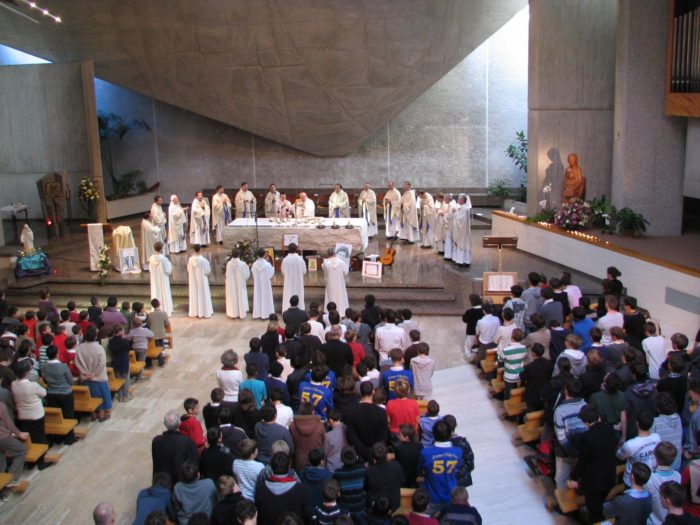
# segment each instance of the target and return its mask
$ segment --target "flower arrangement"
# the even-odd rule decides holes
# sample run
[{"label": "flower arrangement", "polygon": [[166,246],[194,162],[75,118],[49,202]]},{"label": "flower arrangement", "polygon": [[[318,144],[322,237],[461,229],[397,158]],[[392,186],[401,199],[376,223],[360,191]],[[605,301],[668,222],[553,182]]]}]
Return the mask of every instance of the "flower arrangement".
[{"label": "flower arrangement", "polygon": [[[257,260],[257,256],[255,247],[252,242],[247,240],[243,240],[236,243],[235,247],[240,253],[240,260],[244,261],[249,267]],[[224,261],[224,272],[227,263],[233,257],[229,254]]]},{"label": "flower arrangement", "polygon": [[98,266],[99,270],[98,275],[101,281],[104,281],[108,274],[112,264],[111,259],[109,253],[110,248],[107,244],[101,248],[97,266]]},{"label": "flower arrangement", "polygon": [[574,199],[561,205],[554,217],[554,224],[562,228],[571,231],[579,230],[587,226],[590,215],[590,206],[581,199]]},{"label": "flower arrangement", "polygon": [[95,214],[96,204],[100,197],[98,190],[93,180],[88,177],[83,177],[79,184],[78,198],[81,205],[86,214],[87,218],[91,221],[95,220]]},{"label": "flower arrangement", "polygon": [[27,250],[23,249],[17,251],[18,257],[19,258],[25,257],[29,257],[38,254],[43,253],[42,248],[38,247],[37,247]]}]

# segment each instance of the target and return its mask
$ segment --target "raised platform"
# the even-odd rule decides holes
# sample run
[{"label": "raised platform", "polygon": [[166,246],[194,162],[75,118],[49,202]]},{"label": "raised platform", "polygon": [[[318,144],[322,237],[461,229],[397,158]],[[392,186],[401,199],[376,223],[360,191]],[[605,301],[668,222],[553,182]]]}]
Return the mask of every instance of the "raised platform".
[{"label": "raised platform", "polygon": [[[518,249],[559,263],[590,275],[605,277],[607,267],[616,266],[622,273],[621,280],[631,295],[637,298],[640,306],[649,309],[653,317],[661,321],[663,334],[669,336],[676,331],[693,337],[700,325],[700,268],[676,262],[678,253],[664,253],[659,237],[653,240],[654,252],[647,253],[648,239],[619,238],[612,236],[604,236],[591,232],[568,232],[550,224],[526,222],[525,217],[494,210],[492,217],[492,236],[518,236]],[[677,239],[670,239],[668,243],[676,243]]]}]

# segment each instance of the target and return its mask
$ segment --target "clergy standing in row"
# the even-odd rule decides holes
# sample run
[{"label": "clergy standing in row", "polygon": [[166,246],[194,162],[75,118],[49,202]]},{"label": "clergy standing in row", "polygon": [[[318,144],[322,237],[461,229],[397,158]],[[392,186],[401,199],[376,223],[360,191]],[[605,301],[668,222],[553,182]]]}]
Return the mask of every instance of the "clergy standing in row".
[{"label": "clergy standing in row", "polygon": [[280,193],[277,189],[276,184],[270,184],[268,193],[266,194],[264,204],[264,209],[265,217],[270,218],[275,218],[277,209],[278,203],[280,199]]},{"label": "clergy standing in row", "polygon": [[315,216],[315,205],[313,201],[309,198],[305,192],[299,193],[299,197],[295,203],[295,214],[296,218],[311,218]]},{"label": "clergy standing in row", "polygon": [[251,270],[254,280],[253,303],[253,318],[260,319],[268,319],[270,314],[275,312],[272,291],[271,280],[275,272],[273,265],[265,258],[266,254],[265,250],[261,248],[257,251],[258,258],[253,264]]},{"label": "clergy standing in row", "polygon": [[210,237],[209,228],[211,212],[208,203],[204,198],[202,191],[195,193],[195,199],[192,203],[190,225],[190,243],[199,245],[205,248],[210,242]]},{"label": "clergy standing in row", "polygon": [[470,266],[471,260],[471,225],[470,220],[471,206],[471,202],[468,196],[460,195],[458,199],[459,208],[455,213],[452,224],[452,237],[453,241],[452,260],[459,265],[465,267]]},{"label": "clergy standing in row", "polygon": [[[151,219],[152,223],[159,227],[161,231],[161,240],[165,243],[167,238],[167,217],[162,208],[163,200],[162,196],[156,195],[153,203],[151,207]],[[168,251],[166,243],[164,246],[164,252],[167,256]]]},{"label": "clergy standing in row", "polygon": [[232,207],[230,199],[224,192],[223,186],[218,185],[212,199],[212,226],[215,231],[215,241],[219,243],[220,245],[223,244],[223,232],[225,227],[231,220],[231,207]]},{"label": "clergy standing in row", "polygon": [[451,194],[445,194],[445,201],[448,205],[448,210],[446,216],[444,254],[444,258],[447,260],[451,260],[454,246],[452,234],[452,231],[454,216],[459,207],[459,206],[453,199]]},{"label": "clergy standing in row", "polygon": [[276,204],[275,212],[274,216],[280,219],[287,219],[295,217],[294,207],[291,202],[287,200],[286,193],[282,192],[281,191],[279,199]]},{"label": "clergy standing in row", "polygon": [[294,295],[298,296],[299,300],[298,308],[305,310],[304,295],[304,276],[307,271],[306,265],[303,259],[297,252],[297,245],[291,242],[288,246],[288,253],[284,258],[281,265],[281,272],[284,278],[283,287],[282,311],[289,307],[289,299]]},{"label": "clergy standing in row", "polygon": [[449,206],[445,200],[445,196],[441,193],[436,194],[435,215],[435,242],[438,253],[444,256],[445,244],[445,239],[447,219],[447,214],[449,210]]},{"label": "clergy standing in row", "polygon": [[152,222],[152,217],[150,211],[143,216],[141,224],[141,259],[142,269],[145,271],[149,271],[149,261],[152,254],[153,256],[153,246],[157,243],[162,241],[161,234],[161,230],[157,225]]},{"label": "clergy standing in row", "polygon": [[397,239],[400,232],[401,198],[401,194],[395,187],[395,182],[390,180],[388,183],[388,190],[385,195],[383,201],[384,215],[386,235],[386,239]]},{"label": "clergy standing in row", "polygon": [[256,200],[252,192],[249,191],[247,182],[243,182],[240,187],[240,188],[235,197],[236,218],[251,218],[256,216]]},{"label": "clergy standing in row", "polygon": [[422,242],[422,246],[421,247],[426,249],[435,247],[435,206],[433,198],[428,192],[422,190],[419,192],[420,200],[420,231]]},{"label": "clergy standing in row", "polygon": [[350,217],[350,209],[349,198],[346,192],[342,189],[342,185],[340,183],[336,183],[334,192],[329,196],[329,218],[345,218]]},{"label": "clergy standing in row", "polygon": [[326,281],[324,304],[331,302],[335,302],[338,312],[344,312],[349,306],[345,277],[349,271],[347,264],[340,258],[336,256],[334,248],[328,248],[328,256],[322,264]]},{"label": "clergy standing in row", "polygon": [[189,317],[208,318],[212,316],[213,312],[208,276],[211,272],[211,267],[209,262],[205,257],[201,255],[201,246],[198,244],[193,244],[194,253],[188,260],[187,266],[189,286]]},{"label": "clergy standing in row", "polygon": [[181,205],[177,195],[171,195],[170,201],[170,205],[168,209],[168,245],[170,253],[179,253],[187,250],[187,215],[186,211]]},{"label": "clergy standing in row", "polygon": [[163,253],[164,244],[161,242],[156,242],[153,247],[154,252],[149,259],[151,296],[151,299],[158,299],[164,312],[170,317],[173,312],[173,304],[170,285],[170,276],[172,272],[172,265],[169,259]]},{"label": "clergy standing in row", "polygon": [[231,253],[231,257],[226,266],[225,284],[226,304],[226,315],[231,318],[236,318],[245,319],[249,307],[247,289],[246,283],[250,276],[250,270],[248,266],[245,262],[240,260],[240,251],[235,247]]},{"label": "clergy standing in row", "polygon": [[417,203],[415,192],[412,188],[410,181],[404,181],[404,192],[401,198],[401,226],[399,238],[410,244],[420,240],[420,235],[418,218]]},{"label": "clergy standing in row", "polygon": [[365,219],[368,230],[368,237],[373,237],[378,234],[377,219],[377,214],[376,210],[377,206],[377,200],[375,192],[370,187],[368,183],[364,183],[363,189],[358,198],[358,216]]}]

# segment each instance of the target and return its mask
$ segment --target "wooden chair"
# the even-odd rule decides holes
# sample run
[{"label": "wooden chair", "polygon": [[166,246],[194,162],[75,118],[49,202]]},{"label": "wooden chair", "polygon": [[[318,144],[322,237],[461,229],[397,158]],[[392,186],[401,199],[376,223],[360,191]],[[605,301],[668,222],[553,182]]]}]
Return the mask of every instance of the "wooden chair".
[{"label": "wooden chair", "polygon": [[543,426],[544,410],[535,411],[525,414],[524,423],[518,426],[518,428],[514,437],[517,441],[518,436],[523,443],[531,443],[539,440],[542,434]]},{"label": "wooden chair", "polygon": [[59,435],[64,436],[71,432],[78,424],[78,419],[64,419],[60,408],[50,407],[45,407],[45,433],[51,435]]},{"label": "wooden chair", "polygon": [[92,397],[89,388],[86,386],[78,386],[72,386],[74,398],[74,409],[76,412],[87,413],[92,413],[102,404],[103,400],[102,398]]},{"label": "wooden chair", "polygon": [[162,348],[156,346],[154,338],[148,338],[148,346],[146,354],[146,357],[150,359],[157,359],[161,352],[162,352]]},{"label": "wooden chair", "polygon": [[[583,495],[579,495],[575,490],[567,488],[565,489],[555,489],[555,499],[560,508],[562,513],[567,514],[575,511],[581,506],[585,504],[585,501]],[[623,483],[618,483],[607,495],[606,500],[611,500],[623,492],[626,488]],[[616,474],[619,481],[625,469],[625,465],[617,465]]]},{"label": "wooden chair", "polygon": [[524,413],[526,409],[526,404],[523,399],[524,399],[525,387],[519,387],[511,390],[510,393],[510,398],[504,401],[504,405],[507,417],[515,417]]},{"label": "wooden chair", "polygon": [[165,330],[166,334],[169,334],[167,335],[166,335],[164,343],[166,344],[168,349],[172,350],[174,347],[174,339],[172,333],[172,325],[168,325]]},{"label": "wooden chair", "polygon": [[416,400],[416,401],[418,405],[420,415],[424,415],[427,411],[429,400],[422,399],[424,400]]},{"label": "wooden chair", "polygon": [[394,515],[407,515],[411,511],[412,505],[412,497],[416,489],[412,488],[401,488],[400,491],[401,496],[400,503],[400,507],[394,513]]},{"label": "wooden chair", "polygon": [[129,353],[130,367],[130,375],[135,376],[133,375],[138,375],[143,372],[145,366],[145,362],[136,360],[136,356],[135,351],[131,350]]},{"label": "wooden chair", "polygon": [[504,372],[504,368],[502,367],[497,369],[496,378],[492,379],[490,385],[490,390],[492,394],[502,393],[505,389],[505,384],[503,378]]},{"label": "wooden chair", "polygon": [[12,474],[8,473],[0,473],[0,490],[3,490],[13,479],[13,478]]},{"label": "wooden chair", "polygon": [[39,461],[47,452],[49,448],[47,444],[36,444],[31,442],[31,438],[28,438],[25,444],[27,447],[27,454],[24,461],[31,463],[35,463]]},{"label": "wooden chair", "polygon": [[114,370],[111,366],[107,368],[109,388],[111,393],[114,394],[120,390],[125,384],[125,379],[120,378],[116,378]]},{"label": "wooden chair", "polygon": [[316,204],[316,208],[315,212],[316,216],[327,217],[329,210],[329,203],[330,193],[321,193],[318,197]]},{"label": "wooden chair", "polygon": [[485,374],[490,374],[496,371],[497,367],[497,349],[487,349],[486,358],[480,361],[482,372]]}]

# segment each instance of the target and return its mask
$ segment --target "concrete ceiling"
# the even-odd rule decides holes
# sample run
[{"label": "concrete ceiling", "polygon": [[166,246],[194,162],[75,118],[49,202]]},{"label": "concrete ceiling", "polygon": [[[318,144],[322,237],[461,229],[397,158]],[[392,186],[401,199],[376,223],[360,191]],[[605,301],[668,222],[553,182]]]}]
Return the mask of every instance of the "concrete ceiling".
[{"label": "concrete ceiling", "polygon": [[323,157],[349,154],[437,81],[525,6],[526,0],[36,0],[62,18],[64,23],[34,23],[0,8],[0,42],[51,61],[94,60],[97,77],[284,144]]}]

